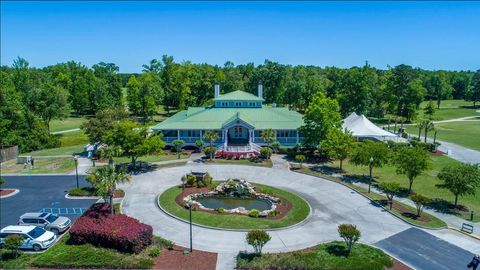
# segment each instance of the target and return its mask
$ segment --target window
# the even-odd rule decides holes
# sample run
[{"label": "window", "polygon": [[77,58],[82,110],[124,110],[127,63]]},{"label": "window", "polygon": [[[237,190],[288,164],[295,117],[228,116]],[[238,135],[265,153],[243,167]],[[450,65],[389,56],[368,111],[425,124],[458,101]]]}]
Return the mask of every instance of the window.
[{"label": "window", "polygon": [[37,219],[35,219],[25,218],[24,220],[23,218],[23,223],[35,224],[39,224],[38,223]]},{"label": "window", "polygon": [[38,238],[39,237],[45,233],[46,231],[43,229],[39,227],[36,227],[33,229],[29,232],[28,231],[28,235],[34,239]]}]

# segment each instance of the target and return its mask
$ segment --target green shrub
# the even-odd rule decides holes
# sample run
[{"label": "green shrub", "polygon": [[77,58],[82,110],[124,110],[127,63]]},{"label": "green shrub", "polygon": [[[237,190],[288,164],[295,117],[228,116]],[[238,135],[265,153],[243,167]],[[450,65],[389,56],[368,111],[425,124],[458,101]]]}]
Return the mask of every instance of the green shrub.
[{"label": "green shrub", "polygon": [[354,244],[356,242],[360,239],[361,234],[359,230],[357,229],[355,225],[351,224],[342,224],[338,226],[338,232],[341,238],[343,238],[347,247],[347,251],[346,255],[348,256],[350,254]]},{"label": "green shrub", "polygon": [[216,211],[220,213],[223,213],[225,209],[223,208],[217,208]]},{"label": "green shrub", "polygon": [[74,188],[70,189],[68,194],[71,196],[96,196],[96,193],[94,188],[92,187],[82,187],[80,188]]},{"label": "green shrub", "polygon": [[260,213],[260,211],[256,209],[251,209],[253,210],[250,210],[248,215],[251,217],[258,217]]},{"label": "green shrub", "polygon": [[262,158],[267,159],[271,156],[273,151],[272,150],[271,148],[267,147],[262,147],[260,152],[260,156],[261,154]]},{"label": "green shrub", "polygon": [[174,244],[175,243],[171,241],[158,236],[153,236],[153,245],[154,245],[160,248],[173,249]]},{"label": "green shrub", "polygon": [[277,216],[279,214],[277,210],[272,210],[274,211],[270,211],[268,214],[268,216],[273,217]]},{"label": "green shrub", "polygon": [[5,240],[4,245],[5,249],[10,250],[16,259],[17,256],[18,258],[19,250],[20,246],[23,244],[24,240],[20,235],[10,235],[5,238]]},{"label": "green shrub", "polygon": [[269,241],[270,241],[271,237],[266,231],[262,230],[252,230],[247,233],[246,238],[248,244],[252,246],[257,254],[261,254],[263,246]]},{"label": "green shrub", "polygon": [[159,247],[155,246],[152,246],[148,248],[147,253],[148,251],[148,256],[152,258],[157,257],[161,254],[159,253],[161,252]]},{"label": "green shrub", "polygon": [[214,146],[207,146],[209,147],[204,147],[204,152],[207,157],[214,157],[216,152],[216,147]]}]

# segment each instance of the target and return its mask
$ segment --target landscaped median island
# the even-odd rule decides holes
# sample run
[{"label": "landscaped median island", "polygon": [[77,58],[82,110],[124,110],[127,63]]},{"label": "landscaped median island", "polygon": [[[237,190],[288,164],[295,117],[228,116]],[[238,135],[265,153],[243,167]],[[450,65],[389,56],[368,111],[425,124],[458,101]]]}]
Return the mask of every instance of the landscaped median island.
[{"label": "landscaped median island", "polygon": [[369,193],[367,189],[354,184],[351,182],[344,181],[339,178],[329,175],[323,173],[305,166],[300,167],[302,168],[293,168],[293,171],[295,171],[306,174],[326,179],[342,184],[351,188],[375,202],[382,206],[385,210],[404,220],[408,222],[422,227],[431,228],[444,228],[448,225],[443,221],[423,211],[420,216],[417,213],[417,209],[397,201],[394,201],[391,210],[389,206],[387,197],[383,195],[373,192]]},{"label": "landscaped median island", "polygon": [[387,254],[376,248],[363,244],[357,243],[348,256],[346,256],[347,250],[345,243],[338,241],[334,241],[329,243],[319,245],[315,247],[304,250],[287,253],[279,253],[273,254],[265,253],[260,256],[257,254],[250,254],[240,253],[237,257],[237,269],[242,270],[263,270],[274,269],[278,270],[297,269],[313,269],[358,270],[383,270],[393,266],[392,260]]},{"label": "landscaped median island", "polygon": [[211,181],[211,177],[207,176],[210,180],[198,180],[197,176],[187,176],[183,184],[168,189],[159,196],[159,205],[164,211],[185,221],[189,221],[189,207],[192,206],[192,222],[201,225],[220,228],[233,229],[270,229],[286,227],[296,224],[307,218],[310,212],[310,208],[307,202],[297,195],[274,187],[248,182],[242,179],[230,179],[223,182]]}]

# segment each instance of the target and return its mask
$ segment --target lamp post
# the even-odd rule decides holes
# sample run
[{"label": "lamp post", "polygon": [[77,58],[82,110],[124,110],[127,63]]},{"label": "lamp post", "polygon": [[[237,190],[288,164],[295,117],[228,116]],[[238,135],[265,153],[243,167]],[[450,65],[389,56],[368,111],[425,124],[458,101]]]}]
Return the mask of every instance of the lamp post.
[{"label": "lamp post", "polygon": [[192,243],[192,203],[190,200],[189,205],[189,217],[190,225],[189,223],[190,231],[190,253],[193,252]]},{"label": "lamp post", "polygon": [[370,193],[370,189],[372,180],[372,175],[373,161],[374,161],[373,157],[370,157],[369,164],[369,173],[370,175],[369,180],[368,193]]},{"label": "lamp post", "polygon": [[75,164],[76,178],[76,186],[78,190],[79,187],[78,171],[78,157],[76,154],[74,157]]}]

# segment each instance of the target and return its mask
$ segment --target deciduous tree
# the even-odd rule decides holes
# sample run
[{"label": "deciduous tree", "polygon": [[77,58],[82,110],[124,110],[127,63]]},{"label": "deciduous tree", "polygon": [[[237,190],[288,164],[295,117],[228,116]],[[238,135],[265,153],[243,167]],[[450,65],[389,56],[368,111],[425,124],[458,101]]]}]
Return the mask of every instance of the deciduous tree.
[{"label": "deciduous tree", "polygon": [[346,244],[347,248],[347,256],[350,254],[354,244],[359,240],[361,236],[361,233],[354,224],[342,224],[338,226],[338,232],[340,237],[343,238]]},{"label": "deciduous tree", "polygon": [[321,144],[321,148],[326,151],[329,157],[340,160],[340,170],[344,169],[343,168],[343,162],[350,154],[354,147],[355,139],[348,131],[343,132],[338,129],[331,129],[327,134],[326,138]]},{"label": "deciduous tree", "polygon": [[457,206],[459,196],[471,195],[475,195],[477,189],[480,185],[480,170],[478,165],[473,165],[462,163],[455,165],[449,165],[443,168],[439,174],[438,173],[438,178],[444,182],[438,186],[441,188],[444,188],[449,190],[455,197],[454,205]]},{"label": "deciduous tree", "polygon": [[246,238],[247,243],[252,246],[257,254],[261,255],[263,247],[263,246],[271,240],[271,237],[266,231],[262,230],[252,230],[247,233]]},{"label": "deciduous tree", "polygon": [[305,143],[308,145],[317,146],[324,140],[331,129],[340,128],[342,120],[339,111],[339,106],[336,100],[328,98],[321,92],[317,92],[314,96],[306,110],[303,118],[305,124],[300,129],[305,139]]},{"label": "deciduous tree", "polygon": [[419,147],[399,147],[393,155],[393,164],[395,165],[397,174],[403,174],[407,176],[408,181],[409,185],[408,192],[411,193],[414,180],[418,176],[430,168],[430,164],[431,160],[426,150]]}]

